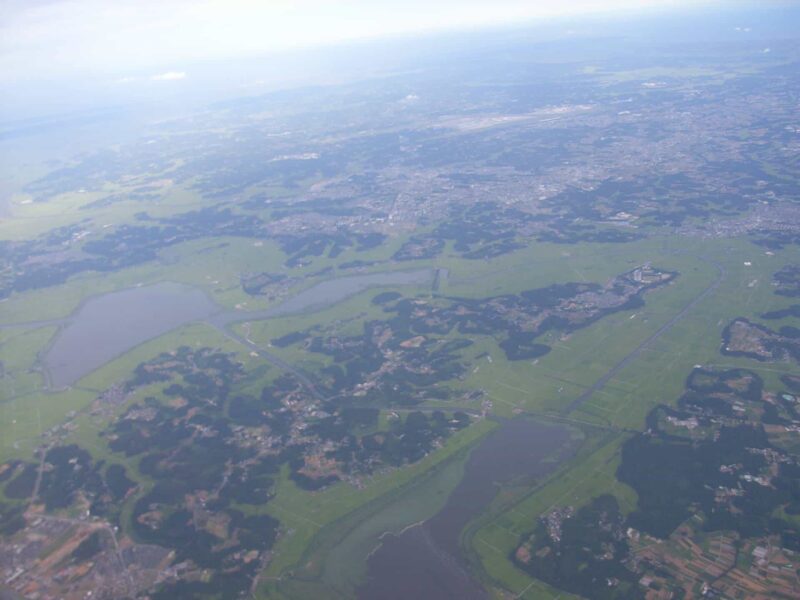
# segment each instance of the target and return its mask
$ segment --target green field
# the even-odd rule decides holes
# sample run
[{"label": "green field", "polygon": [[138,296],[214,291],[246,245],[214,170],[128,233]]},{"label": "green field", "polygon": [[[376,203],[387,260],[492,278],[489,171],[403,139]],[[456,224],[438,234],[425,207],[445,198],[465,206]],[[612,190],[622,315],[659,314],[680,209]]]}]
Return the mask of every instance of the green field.
[{"label": "green field", "polygon": [[[688,243],[680,239],[683,255],[652,258],[658,265],[677,270],[682,274],[670,289],[651,294],[642,310],[618,314],[570,336],[534,365],[504,364],[497,356],[493,363],[483,364],[471,383],[485,387],[500,406],[554,415],[646,339],[719,276],[718,270],[696,257],[716,261],[724,268],[719,287],[692,308],[684,317],[646,347],[641,353],[577,410],[566,417],[577,422],[589,422],[616,429],[642,429],[645,415],[658,403],[671,404],[681,395],[684,381],[694,365],[744,367],[758,372],[768,384],[776,382],[780,373],[797,374],[797,367],[789,363],[760,364],[748,359],[722,356],[719,352],[722,329],[735,317],[744,315],[758,322],[757,314],[789,306],[792,300],[774,295],[770,276],[785,264],[797,261],[797,252],[793,250],[769,256],[744,240]],[[480,565],[488,581],[528,598],[558,597],[559,591],[549,590],[514,567],[509,560],[522,535],[532,530],[538,516],[557,504],[579,506],[601,493],[613,493],[626,511],[635,507],[635,493],[615,479],[619,448],[627,435],[620,431],[584,457],[576,460],[561,474],[510,509],[480,520],[470,528],[469,546],[474,565]]]},{"label": "green field", "polygon": [[[721,331],[730,320],[742,315],[758,322],[757,312],[784,308],[792,302],[774,294],[770,276],[782,266],[798,259],[795,249],[769,255],[746,240],[704,240],[655,237],[624,245],[538,243],[488,262],[464,260],[452,254],[412,264],[449,270],[437,294],[478,299],[572,281],[602,283],[645,262],[680,274],[671,285],[646,294],[644,307],[611,315],[567,336],[550,332],[541,339],[553,350],[535,361],[508,361],[492,336],[477,336],[462,358],[473,365],[464,379],[447,383],[454,391],[484,389],[496,415],[510,417],[523,413],[579,426],[586,436],[579,454],[534,488],[504,487],[491,509],[464,531],[464,550],[479,576],[495,590],[509,590],[527,599],[566,596],[531,579],[513,566],[508,557],[541,513],[558,504],[580,505],[603,491],[616,495],[625,511],[635,507],[635,493],[615,480],[620,444],[643,425],[645,415],[657,404],[676,400],[693,365],[746,365],[771,381],[796,369],[790,364],[753,365],[753,361],[726,358],[718,353]],[[363,578],[366,557],[385,531],[398,531],[434,514],[457,484],[468,453],[494,425],[483,420],[449,440],[443,448],[412,467],[374,477],[362,491],[341,483],[319,493],[302,492],[284,473],[267,511],[280,520],[282,533],[258,588],[260,597],[313,598],[325,590],[346,596]],[[151,485],[134,464],[109,451],[99,434],[104,424],[82,413],[102,390],[126,378],[140,362],[181,345],[213,347],[236,353],[248,370],[264,363],[250,348],[200,322],[147,342],[85,377],[71,390],[55,393],[45,392],[41,374],[31,370],[57,330],[53,327],[0,329],[0,350],[4,364],[0,459],[29,457],[45,432],[75,411],[73,439],[99,459],[124,464],[144,488]],[[149,264],[113,274],[78,276],[57,289],[19,294],[2,305],[5,324],[68,316],[89,297],[140,283],[175,280],[205,290],[220,306],[259,309],[267,303],[242,293],[239,272],[279,270],[284,255],[272,244],[233,239],[189,242],[164,251],[161,264]],[[330,363],[330,358],[295,346],[276,348],[269,341],[291,332],[321,327],[347,335],[361,334],[365,321],[382,318],[383,309],[370,301],[380,291],[394,289],[406,296],[431,297],[429,286],[370,289],[326,309],[307,314],[235,325],[232,330],[311,376]],[[565,408],[641,345],[624,367],[574,411]],[[320,258],[302,269],[308,273],[355,258],[349,250],[336,259]],[[373,260],[386,260],[397,241],[373,252]],[[406,263],[379,265],[368,270],[406,269]],[[307,279],[293,293],[333,275]],[[653,337],[688,306],[692,306],[680,319]],[[447,406],[448,402],[432,401],[427,406]],[[279,370],[268,366],[269,378]]]}]

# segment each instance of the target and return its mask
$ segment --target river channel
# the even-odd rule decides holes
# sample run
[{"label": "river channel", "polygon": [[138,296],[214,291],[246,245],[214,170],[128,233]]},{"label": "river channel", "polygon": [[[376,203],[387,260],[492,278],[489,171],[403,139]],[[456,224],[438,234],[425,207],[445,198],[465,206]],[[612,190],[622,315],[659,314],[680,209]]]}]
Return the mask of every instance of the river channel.
[{"label": "river channel", "polygon": [[379,547],[369,558],[367,580],[358,593],[359,600],[398,600],[412,598],[416,600],[483,600],[489,597],[481,585],[469,573],[461,554],[460,535],[469,522],[484,512],[495,497],[501,484],[520,478],[532,479],[546,476],[575,451],[577,444],[570,428],[561,425],[547,424],[523,418],[504,422],[473,451],[467,462],[463,478],[440,511],[427,521],[407,529],[400,535],[384,534]]}]

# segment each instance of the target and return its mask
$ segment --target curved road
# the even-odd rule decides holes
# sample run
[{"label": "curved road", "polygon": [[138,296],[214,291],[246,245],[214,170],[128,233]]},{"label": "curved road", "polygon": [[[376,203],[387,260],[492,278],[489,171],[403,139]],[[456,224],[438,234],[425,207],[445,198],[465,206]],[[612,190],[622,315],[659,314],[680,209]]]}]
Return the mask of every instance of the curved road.
[{"label": "curved road", "polygon": [[699,260],[713,265],[718,270],[718,277],[706,289],[693,299],[678,313],[646,339],[602,376],[591,386],[584,391],[580,396],[567,405],[563,411],[565,415],[573,412],[591,398],[593,394],[601,389],[622,370],[632,362],[654,341],[671,328],[679,321],[695,306],[719,287],[727,272],[724,266],[714,261],[697,256]]}]

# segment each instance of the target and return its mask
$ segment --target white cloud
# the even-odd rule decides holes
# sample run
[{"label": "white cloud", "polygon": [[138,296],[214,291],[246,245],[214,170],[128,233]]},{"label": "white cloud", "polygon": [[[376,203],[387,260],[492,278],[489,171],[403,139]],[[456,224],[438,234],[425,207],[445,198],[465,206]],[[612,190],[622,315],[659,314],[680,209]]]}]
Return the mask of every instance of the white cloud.
[{"label": "white cloud", "polygon": [[151,80],[156,81],[172,81],[185,79],[188,75],[184,72],[174,71],[169,71],[167,72],[151,76]]},{"label": "white cloud", "polygon": [[411,104],[415,103],[419,100],[419,96],[418,95],[414,93],[410,93],[402,99],[400,101],[401,104]]}]

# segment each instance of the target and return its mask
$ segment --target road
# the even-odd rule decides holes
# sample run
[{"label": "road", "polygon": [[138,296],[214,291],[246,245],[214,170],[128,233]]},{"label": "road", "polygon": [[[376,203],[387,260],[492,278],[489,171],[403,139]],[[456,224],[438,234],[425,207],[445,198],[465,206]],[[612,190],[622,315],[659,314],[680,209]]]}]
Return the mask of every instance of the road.
[{"label": "road", "polygon": [[716,290],[726,275],[726,269],[719,263],[698,256],[697,258],[714,266],[718,272],[717,278],[705,289],[667,322],[635,348],[620,361],[599,378],[593,385],[588,388],[577,398],[565,407],[563,413],[568,415],[579,408],[592,397],[594,393],[603,389],[607,383],[632,362],[653,342],[670,329],[688,313],[700,302]]},{"label": "road", "polygon": [[205,322],[214,327],[224,335],[230,339],[242,345],[249,347],[255,351],[263,358],[277,367],[290,373],[296,377],[316,398],[322,401],[327,399],[316,388],[314,384],[305,374],[282,359],[270,353],[262,346],[257,344],[251,340],[237,334],[224,325],[224,323],[211,319]]},{"label": "road", "polygon": [[32,505],[36,502],[40,489],[43,476],[46,456],[52,446],[50,443],[39,448],[40,454],[40,461],[37,470],[37,474],[33,490],[29,500],[29,504]]}]

